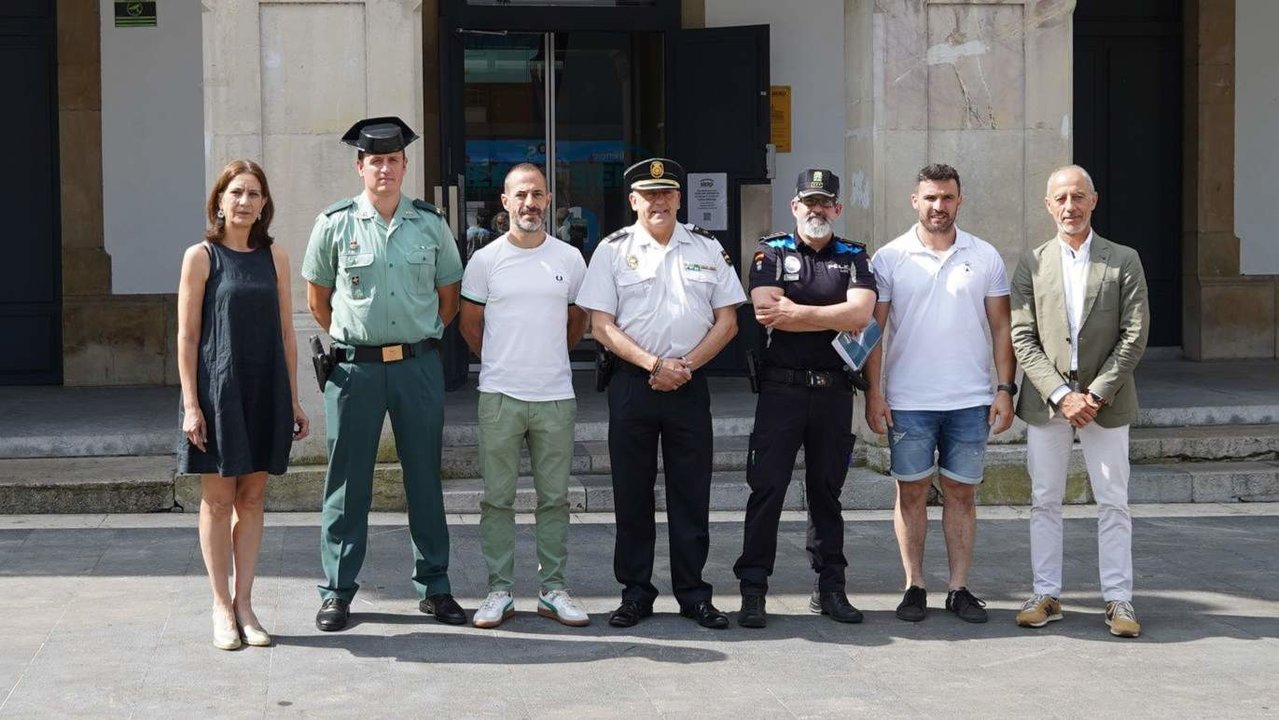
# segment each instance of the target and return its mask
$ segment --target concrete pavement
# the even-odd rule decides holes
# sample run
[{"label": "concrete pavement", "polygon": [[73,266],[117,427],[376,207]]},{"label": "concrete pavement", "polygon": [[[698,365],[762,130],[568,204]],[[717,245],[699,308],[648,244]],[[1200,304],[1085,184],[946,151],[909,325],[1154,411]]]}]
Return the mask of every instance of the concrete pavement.
[{"label": "concrete pavement", "polygon": [[[445,626],[419,614],[408,575],[411,560],[403,515],[377,514],[352,626],[340,634],[315,631],[318,531],[316,514],[269,514],[254,603],[276,646],[221,652],[210,646],[209,595],[191,514],[0,516],[0,718],[321,717],[664,717],[731,718],[968,716],[973,717],[1279,717],[1273,670],[1279,663],[1279,572],[1273,560],[1279,504],[1134,506],[1138,610],[1144,634],[1134,641],[1111,638],[1103,624],[1097,586],[1094,507],[1067,507],[1065,620],[1038,631],[1017,628],[1011,619],[1029,589],[1026,508],[981,507],[972,589],[990,602],[991,623],[969,626],[944,612],[945,556],[938,522],[931,527],[927,557],[931,614],[923,624],[899,623],[891,613],[900,598],[901,575],[888,512],[849,512],[847,524],[850,598],[868,614],[861,626],[842,626],[806,611],[812,576],[804,558],[804,516],[789,512],[784,519],[767,629],[710,631],[678,617],[669,589],[666,543],[659,538],[657,615],[628,631],[607,627],[606,616],[619,597],[611,569],[614,529],[607,514],[576,515],[571,530],[570,582],[595,621],[588,628],[567,628],[534,614],[535,573],[531,526],[520,525],[516,617],[495,630]],[[452,583],[465,608],[472,612],[486,589],[475,516],[452,516]],[[731,566],[741,541],[741,513],[715,513],[707,579],[716,584],[720,609],[737,610]]]}]

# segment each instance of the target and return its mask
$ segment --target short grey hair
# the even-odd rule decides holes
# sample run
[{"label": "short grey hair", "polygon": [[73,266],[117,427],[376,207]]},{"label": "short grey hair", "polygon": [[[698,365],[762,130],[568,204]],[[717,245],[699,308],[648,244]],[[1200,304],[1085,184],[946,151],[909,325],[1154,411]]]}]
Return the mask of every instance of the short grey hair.
[{"label": "short grey hair", "polygon": [[1094,193],[1096,192],[1095,184],[1091,176],[1086,169],[1079,165],[1073,164],[1057,168],[1050,174],[1046,183],[1046,194],[1050,193],[1051,184],[1054,177],[1063,171],[1072,170],[1079,172],[1086,180],[1089,190]]}]

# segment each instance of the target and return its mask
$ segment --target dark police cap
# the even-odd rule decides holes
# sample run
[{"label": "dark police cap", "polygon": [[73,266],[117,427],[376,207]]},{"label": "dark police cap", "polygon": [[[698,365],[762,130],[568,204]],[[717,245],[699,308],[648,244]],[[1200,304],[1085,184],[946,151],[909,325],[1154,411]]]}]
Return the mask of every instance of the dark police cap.
[{"label": "dark police cap", "polygon": [[683,185],[685,173],[681,165],[673,160],[665,158],[651,158],[641,161],[627,168],[624,173],[624,184],[632,190],[680,189]]},{"label": "dark police cap", "polygon": [[356,123],[342,136],[341,141],[363,152],[376,155],[387,154],[402,150],[419,137],[400,117],[389,116],[365,119]]},{"label": "dark police cap", "polygon": [[827,169],[808,169],[801,172],[798,177],[796,191],[797,197],[802,198],[814,195],[822,195],[833,198],[837,198],[839,193],[839,177]]}]

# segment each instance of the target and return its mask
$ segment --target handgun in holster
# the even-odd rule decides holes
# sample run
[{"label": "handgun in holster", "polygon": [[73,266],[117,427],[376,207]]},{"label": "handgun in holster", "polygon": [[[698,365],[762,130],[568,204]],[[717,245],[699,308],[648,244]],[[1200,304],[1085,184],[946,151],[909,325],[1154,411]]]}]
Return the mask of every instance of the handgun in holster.
[{"label": "handgun in holster", "polygon": [[869,390],[869,382],[865,375],[864,368],[860,370],[855,370],[845,365],[845,373],[851,385],[858,391],[865,393]]},{"label": "handgun in holster", "polygon": [[608,386],[616,367],[616,356],[605,348],[597,339],[595,358],[595,388],[597,392],[603,392]]},{"label": "handgun in holster", "polygon": [[325,349],[321,340],[318,335],[311,335],[309,341],[312,354],[312,360],[319,389],[323,393],[327,382],[335,364],[332,354]]},{"label": "handgun in holster", "polygon": [[749,349],[746,353],[746,359],[749,385],[752,393],[757,394],[760,392],[760,380],[759,373],[760,367],[758,353]]}]

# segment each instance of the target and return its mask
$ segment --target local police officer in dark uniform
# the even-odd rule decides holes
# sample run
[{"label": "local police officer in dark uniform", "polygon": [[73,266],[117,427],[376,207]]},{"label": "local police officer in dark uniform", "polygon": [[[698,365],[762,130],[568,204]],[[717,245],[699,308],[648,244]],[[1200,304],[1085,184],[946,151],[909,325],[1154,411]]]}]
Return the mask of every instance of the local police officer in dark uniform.
[{"label": "local police officer in dark uniform", "polygon": [[462,266],[457,246],[439,210],[425,202],[404,197],[400,191],[408,163],[403,149],[418,137],[399,117],[362,119],[341,140],[359,150],[356,168],[365,183],[362,194],[333,204],[318,216],[305,254],[302,275],[308,282],[308,305],[317,322],[332,336],[336,365],[324,386],[329,467],[325,478],[321,546],[325,583],[319,587],[323,603],[315,619],[319,630],[334,631],[345,628],[366,548],[373,470],[384,420],[389,411],[403,476],[415,564],[412,578],[420,598],[419,608],[444,623],[463,624],[467,617],[452,596],[448,573],[449,543],[440,478],[443,413],[443,375],[438,347],[443,329],[458,311]]},{"label": "local police officer in dark uniform", "polygon": [[869,323],[876,300],[876,287],[863,244],[835,237],[832,225],[843,210],[838,200],[839,178],[828,170],[812,169],[801,172],[791,208],[797,223],[796,231],[761,238],[750,269],[750,292],[757,320],[766,328],[754,431],[750,437],[747,476],[751,491],[747,509],[742,553],[734,567],[743,598],[738,624],[757,628],[766,626],[765,597],[776,554],[779,518],[799,447],[804,446],[806,495],[809,509],[807,552],[818,579],[809,608],[841,622],[860,623],[863,614],[851,605],[844,593],[846,559],[843,553],[843,524],[839,499],[853,450],[852,419],[853,389],[847,368],[831,344],[838,330],[860,331]]},{"label": "local police officer in dark uniform", "polygon": [[736,333],[736,307],[746,300],[739,279],[720,243],[707,231],[675,221],[685,172],[675,161],[654,157],[627,168],[624,177],[638,222],[606,237],[595,250],[576,303],[592,311],[592,332],[618,359],[609,390],[609,443],[617,529],[614,562],[615,576],[623,587],[622,602],[608,620],[615,627],[631,627],[650,614],[658,592],[651,580],[656,539],[654,490],[659,442],[663,453],[670,540],[672,587],[682,615],[710,628],[728,627],[729,619],[712,605],[712,586],[701,578],[709,548],[709,504],[713,440],[707,383],[700,371]]}]

